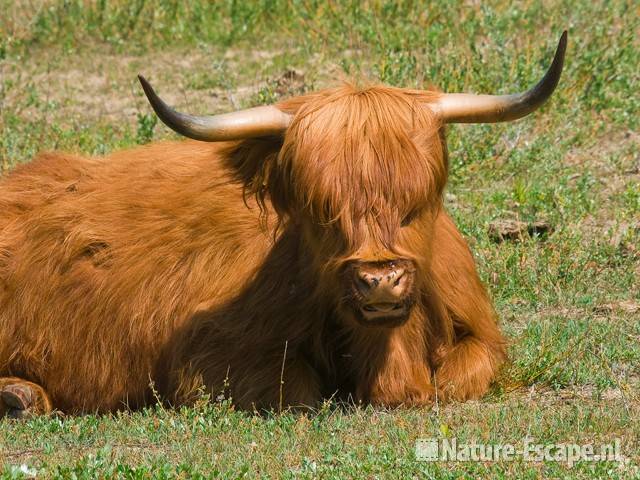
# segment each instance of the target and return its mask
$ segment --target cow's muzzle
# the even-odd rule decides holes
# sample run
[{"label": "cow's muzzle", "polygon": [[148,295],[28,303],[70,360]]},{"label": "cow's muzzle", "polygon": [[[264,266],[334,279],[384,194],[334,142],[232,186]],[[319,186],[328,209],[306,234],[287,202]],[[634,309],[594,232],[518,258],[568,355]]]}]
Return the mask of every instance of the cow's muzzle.
[{"label": "cow's muzzle", "polygon": [[380,262],[355,262],[348,271],[348,279],[351,283],[352,303],[357,319],[361,324],[369,326],[396,326],[406,321],[414,301],[415,267],[412,261],[402,259],[392,261]]}]

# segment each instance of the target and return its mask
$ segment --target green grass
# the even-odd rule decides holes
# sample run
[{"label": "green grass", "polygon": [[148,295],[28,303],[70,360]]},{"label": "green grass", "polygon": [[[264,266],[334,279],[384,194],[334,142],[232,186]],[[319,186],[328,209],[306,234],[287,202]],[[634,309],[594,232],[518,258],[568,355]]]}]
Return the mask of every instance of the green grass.
[{"label": "green grass", "polygon": [[[282,414],[264,417],[235,412],[226,404],[206,404],[182,411],[153,410],[111,417],[43,418],[24,423],[0,421],[0,478],[20,477],[16,467],[24,464],[46,476],[87,478],[120,476],[125,478],[190,476],[315,478],[441,478],[639,477],[640,339],[640,133],[640,8],[633,1],[403,2],[339,2],[264,0],[256,2],[151,0],[121,1],[0,1],[0,166],[4,173],[42,150],[61,149],[96,154],[174,136],[154,118],[134,77],[139,71],[149,76],[162,95],[180,108],[198,113],[226,111],[332,85],[344,80],[380,82],[417,89],[434,84],[446,91],[502,93],[525,89],[542,75],[562,30],[569,29],[569,48],[561,85],[549,104],[530,117],[510,124],[453,126],[448,131],[452,173],[445,203],[470,243],[510,341],[510,362],[490,395],[483,401],[421,410],[324,409],[313,415]],[[581,463],[571,468],[559,463],[417,463],[412,450],[416,438],[446,435],[465,441],[474,439],[492,443],[518,443],[526,434],[541,442],[606,443],[619,436],[630,459],[626,465]],[[488,223],[499,219],[546,220],[554,229],[548,236],[495,244],[488,235]],[[296,70],[293,81],[285,73]]]},{"label": "green grass", "polygon": [[[100,478],[118,476],[125,478],[174,477],[254,478],[259,475],[275,478],[474,478],[481,475],[492,475],[496,478],[593,477],[628,478],[633,466],[613,463],[581,463],[568,470],[558,462],[542,465],[520,461],[491,464],[471,463],[428,463],[416,461],[413,446],[416,438],[444,435],[457,438],[459,443],[476,441],[520,445],[525,436],[534,437],[538,443],[576,442],[591,443],[605,442],[614,437],[632,437],[638,428],[638,417],[617,402],[602,403],[592,398],[557,406],[552,397],[548,403],[541,396],[534,402],[525,397],[478,403],[470,403],[434,412],[411,410],[392,412],[369,409],[344,412],[326,408],[311,416],[287,414],[259,417],[233,411],[228,404],[211,404],[175,412],[160,409],[111,417],[89,417],[60,420],[42,419],[10,425],[4,441],[8,446],[8,461],[18,466],[24,461],[36,470],[42,462],[45,474],[65,478]],[[628,452],[633,446],[628,440],[623,447]]]}]

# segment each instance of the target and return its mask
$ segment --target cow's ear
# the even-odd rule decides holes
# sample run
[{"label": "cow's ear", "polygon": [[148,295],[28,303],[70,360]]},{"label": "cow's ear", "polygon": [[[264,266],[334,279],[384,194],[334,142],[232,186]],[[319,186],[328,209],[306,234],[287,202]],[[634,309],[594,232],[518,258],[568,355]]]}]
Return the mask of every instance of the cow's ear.
[{"label": "cow's ear", "polygon": [[[261,137],[244,140],[233,145],[224,154],[226,164],[236,178],[243,184],[245,195],[255,197],[261,207],[265,208],[265,202],[272,197],[273,183],[278,175],[274,175],[274,170],[278,155],[283,143],[281,137]],[[274,205],[277,211],[282,214],[278,205]]]}]

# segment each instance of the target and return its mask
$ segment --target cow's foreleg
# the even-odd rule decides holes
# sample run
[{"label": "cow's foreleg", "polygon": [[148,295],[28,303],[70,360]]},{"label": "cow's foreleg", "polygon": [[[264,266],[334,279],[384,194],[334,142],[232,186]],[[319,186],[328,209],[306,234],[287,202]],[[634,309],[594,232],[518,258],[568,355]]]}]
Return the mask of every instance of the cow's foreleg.
[{"label": "cow's foreleg", "polygon": [[505,356],[505,342],[496,322],[495,314],[489,298],[477,274],[474,260],[463,238],[446,214],[441,213],[436,224],[436,244],[447,246],[434,251],[431,269],[431,278],[435,291],[432,297],[440,313],[442,336],[434,354],[433,359],[438,390],[447,398],[463,401],[469,399],[478,398],[485,394]]},{"label": "cow's foreleg", "polygon": [[501,351],[497,351],[485,342],[476,337],[470,336],[463,339],[450,349],[444,349],[445,354],[440,361],[440,365],[436,373],[436,380],[439,391],[442,395],[444,400],[460,400],[477,399],[483,396],[487,391],[496,374],[496,370],[503,360],[503,355]]},{"label": "cow's foreleg", "polygon": [[318,376],[314,369],[303,359],[299,357],[288,359],[283,363],[265,364],[251,368],[251,375],[245,374],[235,382],[232,376],[230,388],[233,392],[234,399],[241,408],[248,409],[255,408],[260,409],[265,408],[279,411],[286,408],[303,409],[309,407],[316,407],[322,398]]},{"label": "cow's foreleg", "polygon": [[284,359],[279,359],[277,353],[260,352],[253,355],[247,354],[228,363],[216,362],[217,359],[205,356],[199,358],[197,363],[191,363],[181,369],[176,370],[170,386],[174,404],[191,404],[198,398],[203,386],[214,399],[221,394],[232,399],[234,404],[244,410],[255,410],[270,409],[278,411],[282,409],[293,408],[315,407],[322,399],[320,383],[317,373],[303,358],[296,356]]},{"label": "cow's foreleg", "polygon": [[16,418],[26,418],[37,415],[49,414],[52,410],[52,404],[48,395],[42,387],[34,383],[15,377],[2,377],[0,380],[0,417],[5,416]]}]

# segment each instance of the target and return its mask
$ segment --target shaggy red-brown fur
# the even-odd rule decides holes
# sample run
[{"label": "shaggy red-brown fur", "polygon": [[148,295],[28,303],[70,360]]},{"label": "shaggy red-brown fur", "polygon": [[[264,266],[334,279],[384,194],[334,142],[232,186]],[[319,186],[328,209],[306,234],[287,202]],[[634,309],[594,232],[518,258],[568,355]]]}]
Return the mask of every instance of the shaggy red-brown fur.
[{"label": "shaggy red-brown fur", "polygon": [[[68,412],[103,412],[155,402],[151,384],[170,403],[189,402],[202,385],[215,396],[224,391],[242,408],[313,405],[330,395],[383,405],[431,403],[437,390],[443,398],[465,399],[483,396],[504,356],[504,343],[467,245],[444,210],[441,198],[447,175],[447,160],[441,125],[424,105],[438,94],[381,87],[356,88],[345,86],[286,101],[278,106],[296,116],[283,138],[263,138],[228,143],[164,142],[95,159],[50,152],[18,168],[0,182],[0,378],[0,385],[32,381],[49,395],[39,412],[54,408]],[[380,262],[399,258],[410,260],[415,267],[415,302],[405,323],[395,327],[366,327],[354,321],[344,295],[344,271],[352,261]]]}]

